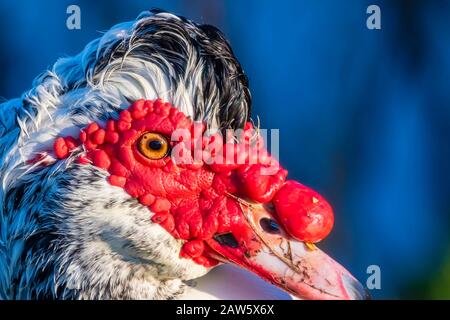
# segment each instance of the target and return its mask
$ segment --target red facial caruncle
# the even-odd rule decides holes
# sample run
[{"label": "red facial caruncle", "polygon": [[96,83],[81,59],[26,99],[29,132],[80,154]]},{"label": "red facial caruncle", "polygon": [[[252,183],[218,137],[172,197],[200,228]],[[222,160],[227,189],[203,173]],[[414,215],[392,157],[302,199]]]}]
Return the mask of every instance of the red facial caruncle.
[{"label": "red facial caruncle", "polygon": [[[224,138],[219,133],[205,134],[206,124],[194,122],[170,104],[162,101],[138,100],[125,110],[121,111],[118,120],[107,120],[105,127],[93,122],[80,131],[78,139],[71,137],[60,137],[55,140],[54,151],[58,158],[65,159],[77,145],[82,144],[86,151],[78,159],[79,163],[93,165],[109,172],[108,180],[110,184],[124,189],[131,197],[136,198],[153,213],[150,220],[159,224],[174,237],[185,241],[180,255],[207,267],[214,266],[220,261],[231,261],[252,271],[291,292],[303,297],[346,298],[351,297],[345,288],[341,275],[348,272],[327,257],[322,257],[320,250],[299,252],[299,256],[313,255],[314,268],[322,268],[323,260],[334,269],[332,276],[316,272],[316,276],[323,276],[328,280],[317,287],[299,276],[291,276],[281,280],[279,271],[264,267],[268,249],[276,256],[283,246],[297,240],[306,243],[315,243],[326,237],[333,227],[333,215],[331,207],[324,198],[309,188],[295,181],[285,181],[287,173],[267,152],[251,123],[247,123],[241,136]],[[285,264],[299,274],[301,270],[295,270],[296,257],[291,256]],[[330,289],[328,282],[337,285]]]}]

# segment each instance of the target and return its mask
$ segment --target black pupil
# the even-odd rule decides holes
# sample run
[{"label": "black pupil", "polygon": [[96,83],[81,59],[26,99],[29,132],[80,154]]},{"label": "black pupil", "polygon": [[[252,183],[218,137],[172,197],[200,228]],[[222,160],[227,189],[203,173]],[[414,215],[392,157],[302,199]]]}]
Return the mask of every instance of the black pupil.
[{"label": "black pupil", "polygon": [[268,218],[263,218],[260,220],[260,224],[263,230],[269,233],[276,234],[280,233],[280,229],[279,226],[275,220]]},{"label": "black pupil", "polygon": [[157,151],[161,150],[163,146],[163,143],[159,140],[153,140],[149,142],[148,145],[150,149]]},{"label": "black pupil", "polygon": [[236,239],[233,235],[232,233],[227,233],[225,234],[218,234],[214,236],[214,239],[220,244],[224,246],[232,247],[233,248],[237,248],[239,245]]}]

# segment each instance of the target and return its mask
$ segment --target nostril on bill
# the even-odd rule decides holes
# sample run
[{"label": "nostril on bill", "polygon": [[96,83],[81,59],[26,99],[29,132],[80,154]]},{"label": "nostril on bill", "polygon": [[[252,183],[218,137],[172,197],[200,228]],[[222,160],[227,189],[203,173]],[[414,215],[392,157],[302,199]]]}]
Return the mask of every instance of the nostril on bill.
[{"label": "nostril on bill", "polygon": [[368,290],[359,282],[355,279],[351,277],[344,273],[343,278],[343,283],[345,288],[351,299],[356,300],[371,300],[371,296]]},{"label": "nostril on bill", "polygon": [[268,233],[275,234],[280,234],[280,228],[276,221],[272,219],[268,218],[262,218],[260,221],[260,225],[263,230]]}]

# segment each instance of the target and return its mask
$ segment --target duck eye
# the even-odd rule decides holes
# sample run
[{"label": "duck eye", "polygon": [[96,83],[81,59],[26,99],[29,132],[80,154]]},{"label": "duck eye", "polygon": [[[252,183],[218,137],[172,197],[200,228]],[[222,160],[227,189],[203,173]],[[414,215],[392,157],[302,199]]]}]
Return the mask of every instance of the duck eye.
[{"label": "duck eye", "polygon": [[149,132],[142,135],[139,140],[137,146],[140,153],[147,158],[154,160],[160,159],[166,156],[169,152],[169,143],[166,137],[161,134],[157,133],[149,133]]},{"label": "duck eye", "polygon": [[214,237],[215,240],[220,244],[224,246],[233,247],[231,248],[236,248],[239,246],[238,242],[232,233],[227,233],[223,234],[216,234]]},{"label": "duck eye", "polygon": [[262,218],[260,221],[260,225],[264,231],[265,231],[272,234],[279,234],[280,232],[280,228],[278,224],[275,220],[268,218]]}]

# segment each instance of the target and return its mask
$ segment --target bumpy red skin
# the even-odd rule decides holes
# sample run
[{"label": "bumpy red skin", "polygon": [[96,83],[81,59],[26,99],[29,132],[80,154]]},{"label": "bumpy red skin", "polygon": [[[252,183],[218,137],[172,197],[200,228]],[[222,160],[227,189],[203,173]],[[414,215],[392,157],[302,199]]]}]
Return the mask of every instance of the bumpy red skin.
[{"label": "bumpy red skin", "polygon": [[[280,167],[274,175],[260,175],[260,168],[277,164],[263,148],[261,139],[251,146],[249,141],[254,132],[251,124],[247,123],[243,137],[240,142],[234,145],[221,140],[220,136],[209,138],[201,137],[206,128],[204,124],[195,123],[170,104],[160,101],[138,100],[127,109],[121,112],[118,120],[108,120],[104,129],[96,123],[92,123],[80,131],[79,139],[87,151],[86,155],[80,156],[78,162],[84,164],[89,163],[106,170],[110,173],[108,180],[111,184],[122,188],[131,196],[138,199],[153,212],[152,221],[159,224],[177,239],[186,240],[180,255],[208,267],[217,264],[217,261],[209,256],[207,243],[216,234],[231,232],[242,246],[234,250],[242,250],[241,254],[247,254],[252,250],[258,250],[260,244],[254,241],[255,235],[243,216],[239,203],[230,194],[241,197],[251,201],[265,203],[270,202],[284,184],[288,172]],[[194,138],[171,143],[172,150],[179,152],[193,163],[185,164],[175,163],[171,156],[158,160],[151,160],[143,156],[137,148],[136,144],[141,135],[147,132],[157,132],[169,138],[175,129],[188,129]],[[297,238],[310,241],[317,238],[310,234],[319,234],[318,238],[322,238],[329,232],[329,223],[323,232],[307,226],[308,221],[302,218],[303,211],[295,209],[295,204],[283,205],[283,200],[289,196],[284,194],[277,196],[281,222],[288,231]],[[194,153],[184,147],[200,143],[202,153],[215,155],[221,147],[228,159],[235,160],[240,157],[244,164],[237,164],[227,160],[222,164],[193,161]],[[57,157],[62,159],[79,143],[71,137],[61,137],[55,140],[54,151]],[[249,150],[259,150],[263,155],[256,164],[249,164],[252,154]],[[302,201],[301,197],[295,197],[295,201]],[[303,228],[304,232],[296,229]]]}]

